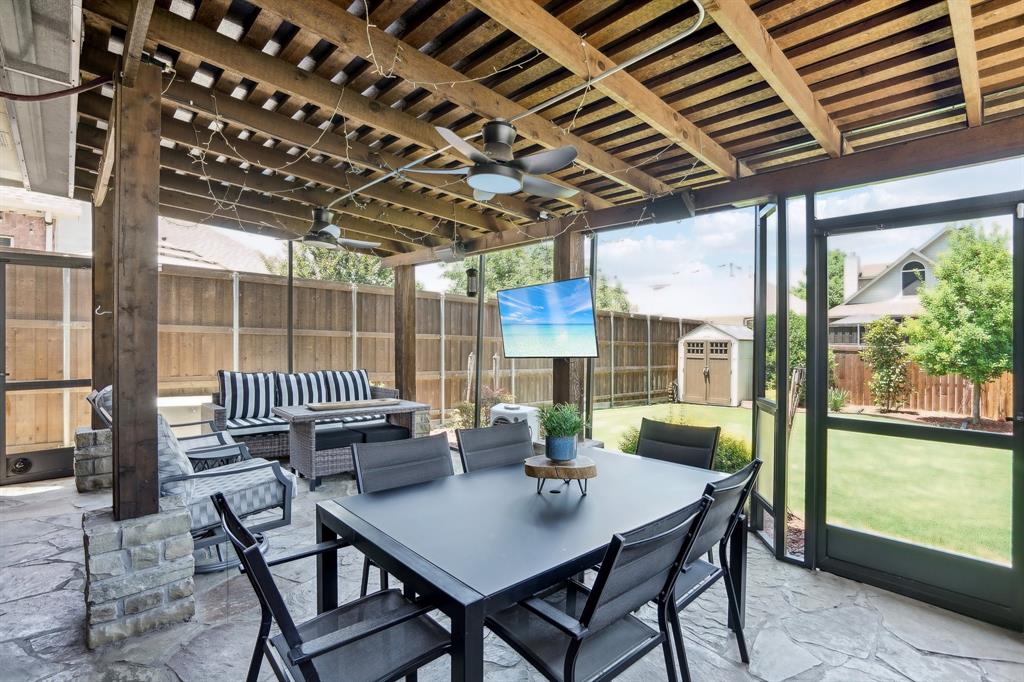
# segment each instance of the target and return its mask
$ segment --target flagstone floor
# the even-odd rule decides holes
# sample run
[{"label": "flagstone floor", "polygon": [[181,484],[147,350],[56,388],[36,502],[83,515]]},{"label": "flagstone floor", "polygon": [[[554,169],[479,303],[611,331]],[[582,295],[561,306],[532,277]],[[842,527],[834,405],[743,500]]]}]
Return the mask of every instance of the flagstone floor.
[{"label": "flagstone floor", "polygon": [[[750,542],[746,632],[751,652],[750,666],[742,665],[726,623],[725,594],[715,587],[684,613],[688,655],[694,680],[833,681],[895,680],[1021,682],[1024,678],[1024,636],[851,581],[777,562],[758,542]],[[82,634],[84,617],[81,512],[109,504],[109,494],[77,494],[70,478],[54,481],[0,488],[0,680],[15,682],[40,680],[229,682],[243,679],[258,623],[258,604],[246,580],[237,570],[197,577],[197,612],[194,620],[93,652],[84,647]],[[348,478],[334,477],[313,494],[301,488],[293,512],[293,526],[271,532],[271,555],[314,542],[314,506],[320,500],[354,493],[354,483]],[[312,558],[273,569],[297,619],[314,614],[315,572]],[[542,679],[517,655],[490,634],[486,640],[486,680],[499,681]],[[342,557],[340,594],[343,599],[357,596],[361,558],[351,550]],[[626,680],[665,679],[664,661],[659,649],[621,676]],[[447,660],[441,660],[419,674],[421,680],[448,680]],[[264,663],[262,679],[273,678],[268,666]],[[653,611],[640,614],[653,621]]]}]

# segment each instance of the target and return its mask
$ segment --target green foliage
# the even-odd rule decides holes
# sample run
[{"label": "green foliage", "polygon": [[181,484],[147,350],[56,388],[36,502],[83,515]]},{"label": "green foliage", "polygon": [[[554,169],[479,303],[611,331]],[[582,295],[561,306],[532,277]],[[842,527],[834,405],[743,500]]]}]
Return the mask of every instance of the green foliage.
[{"label": "green foliage", "polygon": [[[553,262],[553,245],[548,242],[493,252],[486,255],[485,294],[492,299],[498,290],[525,286],[552,281],[554,277]],[[610,283],[605,275],[599,272],[597,280],[596,301],[598,309],[616,312],[629,312],[631,308],[627,293],[620,282]],[[447,292],[452,293],[465,293],[467,283],[466,268],[475,267],[476,259],[468,259],[461,263],[447,267],[442,275],[448,282]]]},{"label": "green foliage", "polygon": [[[343,249],[334,250],[298,243],[294,248],[293,270],[295,278],[299,278],[383,286],[394,286],[394,273],[392,269],[383,266],[379,257]],[[286,257],[278,258],[264,256],[264,262],[271,272],[282,276],[287,274],[288,265]]]},{"label": "green foliage", "polygon": [[559,403],[549,406],[540,407],[540,420],[544,435],[552,437],[564,437],[577,436],[584,429],[584,420],[577,405],[569,403]]},{"label": "green foliage", "polygon": [[850,397],[850,392],[844,389],[834,388],[828,388],[827,397],[828,409],[831,411],[836,412],[840,411],[847,403]]},{"label": "green foliage", "polygon": [[1013,293],[1012,258],[1006,235],[998,232],[987,236],[978,227],[968,226],[951,232],[949,249],[939,257],[935,270],[935,283],[922,285],[918,292],[923,310],[919,318],[905,321],[909,357],[931,375],[960,374],[974,383],[972,422],[979,422],[981,385],[1012,369]]},{"label": "green foliage", "polygon": [[[831,308],[841,304],[844,299],[844,278],[845,256],[844,252],[837,249],[828,251],[827,276],[828,287],[827,300],[827,306]],[[806,269],[803,278],[791,288],[791,294],[803,300],[807,300]]]},{"label": "green foliage", "polygon": [[[788,334],[789,368],[802,367],[807,368],[807,327],[806,316],[796,313],[790,312],[788,319]],[[777,342],[777,333],[776,314],[767,315],[766,324],[766,388],[771,390],[776,388],[776,374],[775,370]],[[828,354],[828,385],[833,386],[835,382],[835,359],[834,354],[830,348]],[[801,393],[801,401],[805,394]]]},{"label": "green foliage", "polygon": [[[481,395],[481,425],[486,425],[490,423],[490,411],[493,406],[499,403],[514,403],[514,396],[510,393],[499,387],[484,386]],[[473,428],[474,422],[474,413],[475,405],[473,401],[464,401],[454,405],[454,414],[449,415],[449,422],[453,428]]]},{"label": "green foliage", "polygon": [[[714,470],[727,473],[733,473],[750,463],[752,456],[752,450],[750,444],[745,440],[723,431],[720,435],[713,466]],[[631,427],[624,432],[617,444],[620,451],[631,454],[635,454],[638,446],[639,438],[639,428]],[[689,423],[682,412],[674,410],[664,421],[668,423],[682,425]]]},{"label": "green foliage", "polygon": [[865,347],[859,354],[871,371],[868,387],[874,403],[884,412],[896,411],[905,404],[910,389],[908,369],[908,359],[905,347],[905,339],[898,323],[891,316],[884,316],[870,324],[864,337]]}]

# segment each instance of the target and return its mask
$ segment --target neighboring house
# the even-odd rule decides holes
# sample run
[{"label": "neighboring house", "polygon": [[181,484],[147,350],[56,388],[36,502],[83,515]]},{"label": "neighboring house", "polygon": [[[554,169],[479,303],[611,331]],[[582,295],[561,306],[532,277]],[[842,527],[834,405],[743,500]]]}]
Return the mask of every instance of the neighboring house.
[{"label": "neighboring house", "polygon": [[161,218],[159,228],[160,245],[158,257],[161,265],[177,265],[262,274],[270,274],[260,250],[246,245],[244,240],[230,237],[224,230],[208,226],[165,218]]},{"label": "neighboring house", "polygon": [[949,236],[954,228],[948,228],[939,232],[915,248],[911,248],[893,261],[879,264],[862,264],[855,253],[846,253],[844,268],[844,301],[829,311],[829,342],[839,344],[860,344],[866,326],[883,316],[888,315],[899,321],[908,317],[916,317],[922,310],[917,290],[923,285],[934,283],[934,269],[940,254],[949,249]]}]

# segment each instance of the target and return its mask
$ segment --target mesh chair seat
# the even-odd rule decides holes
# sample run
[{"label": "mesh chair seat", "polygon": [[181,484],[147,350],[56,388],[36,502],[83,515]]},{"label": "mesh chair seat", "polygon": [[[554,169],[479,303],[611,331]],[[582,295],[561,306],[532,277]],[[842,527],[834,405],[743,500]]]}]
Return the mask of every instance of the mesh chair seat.
[{"label": "mesh chair seat", "polygon": [[[418,661],[431,660],[446,650],[451,641],[449,633],[428,615],[423,615],[348,644],[314,659],[314,666],[322,680],[340,679],[341,673],[346,681],[353,681],[393,679],[396,673],[408,669]],[[302,640],[308,642],[318,637],[331,634],[345,628],[386,616],[409,603],[397,589],[373,593],[367,597],[325,613],[297,627]],[[288,657],[289,647],[282,634],[270,638],[271,643],[295,680],[305,679],[298,667],[291,665]]]},{"label": "mesh chair seat", "polygon": [[722,576],[723,572],[721,568],[704,560],[698,559],[681,573],[677,579],[674,590],[674,597],[677,608],[682,608],[698,596],[712,583]]},{"label": "mesh chair seat", "polygon": [[[565,660],[572,639],[569,635],[550,624],[523,606],[516,604],[488,618],[488,626],[547,677],[553,680],[563,680]],[[659,631],[651,628],[630,613],[585,639],[576,659],[576,680],[590,680],[615,667],[617,663],[635,657],[639,652],[652,649],[663,640]],[[545,601],[578,620],[588,596],[584,593],[576,595],[576,607],[571,612],[566,605],[567,589],[564,587],[544,597]]]}]

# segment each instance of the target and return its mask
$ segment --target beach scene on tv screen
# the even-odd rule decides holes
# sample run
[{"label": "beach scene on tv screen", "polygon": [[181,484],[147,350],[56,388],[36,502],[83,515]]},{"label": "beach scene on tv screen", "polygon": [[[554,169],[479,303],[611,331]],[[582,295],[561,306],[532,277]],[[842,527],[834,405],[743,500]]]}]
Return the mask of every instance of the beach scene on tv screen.
[{"label": "beach scene on tv screen", "polygon": [[589,280],[584,278],[497,292],[505,356],[510,357],[591,357],[597,354],[593,307]]}]

